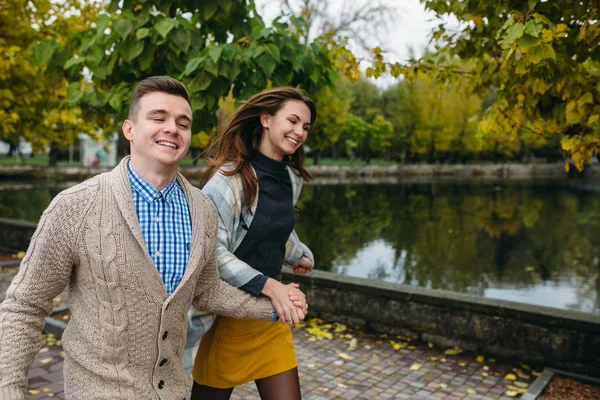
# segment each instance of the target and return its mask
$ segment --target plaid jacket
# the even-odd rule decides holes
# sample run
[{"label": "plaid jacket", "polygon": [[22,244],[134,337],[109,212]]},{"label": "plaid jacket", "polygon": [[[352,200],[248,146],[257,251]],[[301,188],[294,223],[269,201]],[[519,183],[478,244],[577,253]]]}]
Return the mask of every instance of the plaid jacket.
[{"label": "plaid jacket", "polygon": [[[241,178],[238,174],[231,176],[226,176],[221,172],[230,170],[233,166],[223,166],[205,185],[202,191],[213,203],[217,209],[218,217],[217,262],[221,278],[233,286],[240,287],[261,273],[239,259],[233,254],[243,240],[255,214],[258,202],[258,194],[249,211],[244,205],[245,200]],[[286,252],[284,258],[284,265],[291,265],[305,256],[314,263],[314,256],[308,247],[301,242],[294,229],[286,242]],[[195,335],[202,334],[209,329],[213,321],[212,314],[205,314],[191,326]],[[301,177],[295,173],[293,169],[287,166],[292,184],[293,204],[295,205],[300,195],[303,181]]]}]

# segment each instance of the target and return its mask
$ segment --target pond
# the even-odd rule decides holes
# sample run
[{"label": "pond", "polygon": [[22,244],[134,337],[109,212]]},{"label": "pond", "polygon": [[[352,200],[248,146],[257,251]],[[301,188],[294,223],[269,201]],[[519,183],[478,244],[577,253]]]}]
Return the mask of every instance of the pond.
[{"label": "pond", "polygon": [[[588,182],[585,187],[566,181],[497,184],[493,183],[438,182],[393,184],[307,184],[298,203],[297,232],[315,254],[317,268],[342,274],[422,287],[446,290],[557,308],[600,313],[600,197]],[[13,218],[36,222],[44,209],[59,189],[0,190],[0,217]]]}]

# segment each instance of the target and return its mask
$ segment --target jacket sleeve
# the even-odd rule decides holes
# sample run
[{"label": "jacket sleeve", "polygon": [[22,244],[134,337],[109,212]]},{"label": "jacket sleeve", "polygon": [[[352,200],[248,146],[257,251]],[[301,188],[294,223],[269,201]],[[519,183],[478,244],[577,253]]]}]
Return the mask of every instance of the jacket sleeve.
[{"label": "jacket sleeve", "polygon": [[[233,254],[234,241],[234,235],[240,223],[240,219],[242,206],[241,189],[241,183],[235,182],[235,177],[227,177],[217,172],[202,190],[205,195],[211,200],[217,210],[218,226],[216,253],[218,268],[221,279],[233,286],[237,287],[241,287],[256,277],[263,274],[246,263],[240,260]],[[240,186],[236,189],[236,185]]]},{"label": "jacket sleeve", "polygon": [[305,244],[301,242],[294,228],[286,243],[286,250],[284,258],[284,265],[286,264],[290,266],[301,259],[304,255],[305,256],[310,259],[314,266],[314,258],[313,254],[309,248]]},{"label": "jacket sleeve", "polygon": [[206,262],[202,269],[199,278],[196,292],[193,303],[194,307],[214,313],[236,318],[259,319],[264,320],[273,321],[273,309],[269,300],[265,297],[256,297],[233,286],[224,281],[220,278],[217,263],[217,242],[215,239],[217,232],[217,223],[216,218],[213,214],[209,219],[212,226],[212,233],[206,238],[205,245]]},{"label": "jacket sleeve", "polygon": [[0,399],[23,399],[27,383],[28,371],[43,342],[42,333],[44,317],[52,311],[54,298],[61,293],[69,281],[75,260],[73,251],[81,216],[75,214],[83,207],[84,199],[76,204],[59,194],[44,211],[19,270],[9,287],[4,301],[0,306]]}]

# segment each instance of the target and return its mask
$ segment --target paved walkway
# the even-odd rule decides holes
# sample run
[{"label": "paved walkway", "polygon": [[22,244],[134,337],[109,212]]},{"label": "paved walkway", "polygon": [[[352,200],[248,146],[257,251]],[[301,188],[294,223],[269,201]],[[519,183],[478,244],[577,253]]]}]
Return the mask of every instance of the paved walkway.
[{"label": "paved walkway", "polygon": [[[531,383],[536,377],[525,366],[488,359],[476,354],[446,355],[444,351],[424,343],[412,343],[402,338],[366,335],[348,330],[339,333],[344,327],[336,324],[322,325],[315,331],[332,333],[333,338],[320,340],[306,331],[312,327],[302,325],[294,330],[294,338],[298,359],[303,398],[309,400],[334,399],[411,399],[415,400],[428,399],[492,399],[509,400],[504,394],[511,382],[504,379],[511,372],[517,377],[517,382]],[[62,375],[63,358],[60,345],[53,344],[55,339],[51,339],[36,357],[29,375],[29,399],[64,399]],[[234,389],[232,400],[260,399],[253,382]]]}]

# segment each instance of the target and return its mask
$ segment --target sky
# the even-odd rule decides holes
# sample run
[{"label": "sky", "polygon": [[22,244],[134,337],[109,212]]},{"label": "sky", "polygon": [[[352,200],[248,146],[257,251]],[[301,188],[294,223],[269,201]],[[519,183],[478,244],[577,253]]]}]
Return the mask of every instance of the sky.
[{"label": "sky", "polygon": [[[387,51],[384,56],[387,61],[396,62],[406,61],[409,57],[409,48],[413,48],[417,57],[422,55],[428,44],[432,29],[440,23],[431,12],[426,11],[423,5],[417,0],[381,0],[395,11],[390,24],[388,34],[378,41],[380,46]],[[279,0],[256,0],[257,9],[267,24],[280,13]],[[330,4],[330,9],[332,13],[338,12],[346,4],[363,4],[370,0],[327,0]],[[357,49],[351,49],[354,53]]]}]

